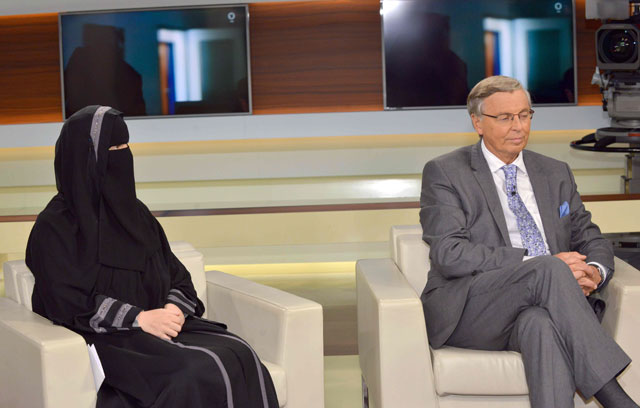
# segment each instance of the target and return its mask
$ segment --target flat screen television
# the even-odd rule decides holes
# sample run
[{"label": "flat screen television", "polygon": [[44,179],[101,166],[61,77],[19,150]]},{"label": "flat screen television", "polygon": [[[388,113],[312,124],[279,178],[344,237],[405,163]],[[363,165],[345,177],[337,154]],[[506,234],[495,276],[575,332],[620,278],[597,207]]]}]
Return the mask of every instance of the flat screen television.
[{"label": "flat screen television", "polygon": [[248,28],[248,7],[244,5],[150,9],[72,13],[60,13],[59,21],[64,111],[65,119],[86,105],[107,105],[119,110],[129,117],[206,114],[251,114],[251,103]]},{"label": "flat screen television", "polygon": [[483,78],[494,75],[505,75],[517,78],[529,91],[534,105],[576,104],[574,4],[572,0],[381,0],[385,102],[385,109],[402,109],[464,106],[469,90]]}]

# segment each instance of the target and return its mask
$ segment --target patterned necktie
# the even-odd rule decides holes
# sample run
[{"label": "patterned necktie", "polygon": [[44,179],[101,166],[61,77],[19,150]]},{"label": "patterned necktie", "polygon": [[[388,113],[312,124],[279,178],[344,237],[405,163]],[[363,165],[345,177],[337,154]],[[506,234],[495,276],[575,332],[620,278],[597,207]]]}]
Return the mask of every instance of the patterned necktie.
[{"label": "patterned necktie", "polygon": [[507,196],[509,209],[516,215],[517,225],[521,235],[523,247],[527,249],[529,256],[537,256],[546,254],[546,250],[543,238],[533,218],[527,209],[517,191],[517,178],[516,180],[517,168],[514,164],[502,166],[505,176]]}]

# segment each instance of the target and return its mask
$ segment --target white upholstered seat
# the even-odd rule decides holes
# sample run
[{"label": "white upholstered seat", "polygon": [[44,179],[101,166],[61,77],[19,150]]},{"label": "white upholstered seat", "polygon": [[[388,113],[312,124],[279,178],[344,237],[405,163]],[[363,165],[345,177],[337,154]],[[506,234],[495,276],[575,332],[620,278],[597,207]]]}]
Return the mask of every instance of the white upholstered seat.
[{"label": "white upholstered seat", "polygon": [[[419,296],[426,283],[429,266],[429,248],[422,240],[422,231],[419,225],[392,227],[390,234],[390,258],[361,260],[356,265],[359,355],[364,384],[368,392],[370,406],[377,408],[429,408],[483,407],[500,408],[529,407],[528,392],[522,360],[519,353],[505,351],[493,352],[444,347],[435,351],[429,346],[422,306]],[[640,334],[640,272],[616,257],[615,275],[603,292],[607,305],[603,326],[625,350],[634,361],[618,379],[633,397],[640,400],[640,346],[637,340]],[[594,401],[585,402],[576,394],[576,406],[598,407]]]},{"label": "white upholstered seat", "polygon": [[[204,272],[203,256],[186,242],[171,242],[171,249],[189,271],[198,295],[205,305],[208,318],[226,323],[230,331],[239,335],[252,345],[271,374],[281,407],[300,408],[320,408],[324,406],[323,341],[322,308],[318,303],[269,287],[217,271]],[[95,406],[96,392],[86,344],[81,336],[63,327],[55,325],[31,311],[31,296],[35,279],[24,262],[20,260],[4,263],[4,273],[6,297],[0,298],[0,407],[44,407],[87,408]]]}]

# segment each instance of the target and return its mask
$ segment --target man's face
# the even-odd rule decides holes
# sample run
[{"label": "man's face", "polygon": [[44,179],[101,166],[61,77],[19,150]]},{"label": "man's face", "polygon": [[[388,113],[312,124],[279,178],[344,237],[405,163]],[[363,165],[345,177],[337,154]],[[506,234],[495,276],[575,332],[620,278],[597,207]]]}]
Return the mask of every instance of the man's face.
[{"label": "man's face", "polygon": [[519,113],[530,111],[528,98],[523,90],[517,90],[513,92],[499,92],[485,98],[482,108],[482,113],[487,115],[498,116],[502,114],[514,114],[513,120],[501,121],[495,118],[482,115],[478,117],[472,114],[472,122],[475,129],[483,138],[487,149],[504,162],[509,165],[526,146],[529,136],[531,119],[522,120],[518,117]]}]

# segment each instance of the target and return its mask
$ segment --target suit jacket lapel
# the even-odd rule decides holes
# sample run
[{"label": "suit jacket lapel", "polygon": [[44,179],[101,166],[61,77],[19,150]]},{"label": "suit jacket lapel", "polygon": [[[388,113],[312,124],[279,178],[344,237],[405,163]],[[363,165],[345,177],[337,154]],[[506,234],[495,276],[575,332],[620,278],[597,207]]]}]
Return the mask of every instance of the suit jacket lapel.
[{"label": "suit jacket lapel", "polygon": [[511,246],[509,235],[501,203],[499,199],[494,180],[487,163],[481,151],[481,142],[479,142],[471,148],[471,166],[474,175],[483,192],[485,198],[489,209],[499,230],[506,245]]},{"label": "suit jacket lapel", "polygon": [[552,254],[557,253],[558,249],[556,233],[556,223],[553,221],[559,219],[556,213],[557,209],[554,206],[555,201],[552,197],[549,188],[549,183],[545,174],[545,170],[539,166],[537,162],[531,159],[527,152],[523,150],[523,158],[532,187],[536,201],[541,217],[546,239]]}]

